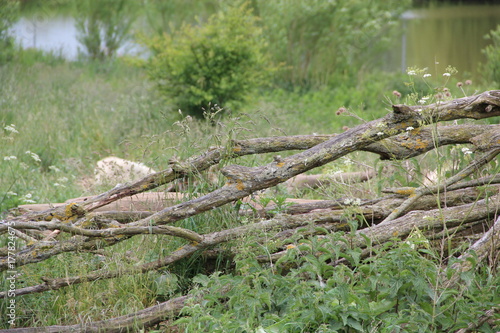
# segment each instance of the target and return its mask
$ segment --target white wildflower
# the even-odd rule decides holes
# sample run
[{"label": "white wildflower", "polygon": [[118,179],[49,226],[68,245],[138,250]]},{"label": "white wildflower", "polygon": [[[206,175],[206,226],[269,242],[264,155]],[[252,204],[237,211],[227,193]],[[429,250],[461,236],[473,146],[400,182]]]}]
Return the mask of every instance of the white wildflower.
[{"label": "white wildflower", "polygon": [[59,182],[64,183],[68,182],[68,178],[66,177],[61,177],[56,180]]},{"label": "white wildflower", "polygon": [[27,170],[29,167],[26,163],[22,162],[21,161],[20,166],[21,168],[25,170]]},{"label": "white wildflower", "polygon": [[449,77],[451,76],[451,74],[447,72],[442,74],[444,75],[442,76]]},{"label": "white wildflower", "polygon": [[385,134],[383,132],[379,132],[378,131],[377,136],[381,136]]},{"label": "white wildflower", "polygon": [[419,100],[419,104],[423,104],[427,103],[427,99],[428,101],[429,97],[423,97]]},{"label": "white wildflower", "polygon": [[347,198],[344,200],[344,204],[346,205],[350,205],[357,206],[361,205],[361,199],[357,198],[355,199]]},{"label": "white wildflower", "polygon": [[56,173],[61,171],[60,169],[53,165],[52,165],[47,168],[53,171],[56,172]]},{"label": "white wildflower", "polygon": [[12,125],[8,125],[4,127],[5,130],[12,133],[19,133],[16,129],[14,124],[10,124]]},{"label": "white wildflower", "polygon": [[10,156],[4,156],[3,160],[4,159],[6,161],[12,160],[16,160],[17,158],[17,157],[12,155]]},{"label": "white wildflower", "polygon": [[13,196],[17,196],[18,194],[14,192],[10,191],[9,191],[5,194],[10,197]]},{"label": "white wildflower", "polygon": [[36,203],[35,201],[30,198],[32,198],[32,194],[31,193],[27,193],[29,194],[24,195],[22,199],[23,202],[26,203]]},{"label": "white wildflower", "polygon": [[67,187],[65,185],[61,184],[56,182],[57,183],[52,184],[56,187]]},{"label": "white wildflower", "polygon": [[405,243],[410,246],[411,249],[415,249],[415,245],[414,242],[410,241],[407,240]]},{"label": "white wildflower", "polygon": [[431,76],[432,75],[427,73],[423,75],[424,78],[431,77]]},{"label": "white wildflower", "polygon": [[28,150],[28,151],[25,152],[25,154],[30,155],[32,159],[36,161],[37,162],[41,162],[41,160],[39,156],[39,155]]},{"label": "white wildflower", "polygon": [[417,75],[416,71],[415,70],[411,70],[406,73],[409,75],[413,75],[411,76]]},{"label": "white wildflower", "polygon": [[463,148],[461,149],[464,154],[469,155],[467,154],[472,154],[472,151],[468,148]]},{"label": "white wildflower", "polygon": [[343,159],[343,163],[346,165],[351,165],[355,163],[349,158],[345,157],[344,157]]}]

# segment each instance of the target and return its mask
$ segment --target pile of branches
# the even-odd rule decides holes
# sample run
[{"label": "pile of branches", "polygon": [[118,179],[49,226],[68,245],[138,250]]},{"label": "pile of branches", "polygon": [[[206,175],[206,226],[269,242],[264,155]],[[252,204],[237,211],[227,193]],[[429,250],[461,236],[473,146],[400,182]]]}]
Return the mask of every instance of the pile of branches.
[{"label": "pile of branches", "polygon": [[[172,159],[167,169],[148,176],[134,183],[121,185],[97,196],[70,202],[40,211],[29,211],[19,215],[12,215],[0,222],[0,233],[13,236],[24,241],[25,246],[12,253],[6,248],[0,250],[0,269],[5,270],[40,262],[64,252],[91,251],[115,245],[136,235],[147,234],[162,234],[187,240],[185,245],[158,260],[118,271],[98,270],[84,276],[69,276],[58,278],[43,278],[43,283],[14,290],[16,297],[58,289],[76,284],[161,269],[201,251],[208,250],[256,231],[271,230],[276,231],[276,237],[286,238],[302,226],[314,224],[331,231],[350,230],[345,221],[346,202],[327,200],[293,204],[276,216],[262,208],[256,222],[229,229],[203,234],[174,225],[179,221],[243,199],[259,191],[273,187],[307,171],[324,165],[355,151],[365,151],[380,155],[381,159],[402,160],[417,156],[441,146],[455,144],[471,144],[475,156],[466,167],[437,185],[387,189],[388,194],[384,197],[359,203],[356,212],[368,223],[354,233],[351,246],[366,247],[368,238],[372,244],[380,244],[396,237],[404,240],[414,229],[424,230],[428,239],[441,239],[453,234],[469,244],[468,249],[461,252],[461,259],[474,255],[477,260],[497,264],[500,245],[500,174],[492,174],[479,178],[470,176],[494,160],[500,152],[500,125],[479,125],[475,124],[431,126],[426,125],[460,119],[483,119],[500,115],[500,91],[488,91],[474,96],[422,106],[393,105],[392,112],[381,118],[358,126],[336,135],[312,135],[262,138],[232,141],[225,147],[216,147],[184,161]],[[156,211],[111,211],[103,209],[113,203],[169,184],[177,179],[204,171],[224,160],[251,154],[275,153],[290,150],[301,151],[287,157],[276,155],[270,164],[252,167],[231,164],[219,170],[227,180],[223,186],[202,196],[160,209]],[[88,331],[124,331],[138,326],[149,327],[177,314],[192,296],[186,295],[128,315],[103,321],[67,326],[52,326],[44,329],[51,332]],[[472,269],[469,260],[456,261],[455,275],[446,277],[450,286],[456,283],[460,273]],[[287,251],[283,250],[258,259],[263,262],[275,261]],[[38,332],[41,328],[17,328],[13,332]],[[7,292],[1,292],[0,297],[7,298]],[[65,232],[72,237],[60,237]]]}]

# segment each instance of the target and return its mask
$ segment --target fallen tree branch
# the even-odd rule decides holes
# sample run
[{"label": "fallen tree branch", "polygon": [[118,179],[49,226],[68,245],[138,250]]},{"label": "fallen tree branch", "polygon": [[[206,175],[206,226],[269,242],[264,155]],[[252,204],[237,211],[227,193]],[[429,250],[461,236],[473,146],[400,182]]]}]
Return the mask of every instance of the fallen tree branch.
[{"label": "fallen tree branch", "polygon": [[452,177],[448,178],[444,183],[429,187],[423,186],[415,189],[413,188],[407,192],[408,196],[410,197],[401,204],[401,206],[394,210],[381,224],[386,223],[396,218],[402,214],[402,212],[408,209],[423,195],[442,192],[449,186],[465,178],[495,158],[500,152],[500,148],[493,148],[485,153],[481,156],[471,161],[471,163],[465,168]]},{"label": "fallen tree branch", "polygon": [[[106,238],[120,236],[130,236],[142,234],[148,234],[169,235],[185,239],[190,241],[197,242],[201,241],[202,239],[200,235],[190,230],[172,226],[155,226],[133,227],[120,225],[116,225],[115,221],[110,221],[112,224],[105,229],[88,229],[70,225],[58,221],[44,222],[14,222],[10,227],[15,229],[60,230],[70,234],[91,237],[99,237]],[[0,225],[0,231],[7,230],[7,226]],[[98,220],[99,224],[103,224],[103,220]]]},{"label": "fallen tree branch", "polygon": [[170,317],[177,315],[188,302],[194,300],[194,296],[181,296],[145,309],[136,312],[131,314],[99,321],[72,325],[65,326],[59,325],[43,327],[19,328],[9,329],[8,332],[21,333],[31,333],[48,332],[53,333],[76,332],[106,332],[113,333],[137,331],[143,328],[153,326]]},{"label": "fallen tree branch", "polygon": [[500,249],[500,217],[498,217],[490,229],[463,254],[457,259],[459,260],[450,266],[454,273],[447,281],[447,285],[448,287],[457,282],[461,273],[471,270],[474,266],[474,263],[480,262],[490,255],[493,263],[493,261],[498,260],[496,252]]},{"label": "fallen tree branch", "polygon": [[[459,206],[435,209],[427,211],[412,211],[402,217],[397,218],[386,223],[370,226],[356,231],[352,237],[350,246],[355,247],[363,248],[367,246],[366,242],[367,238],[373,244],[382,244],[392,238],[405,238],[414,228],[430,230],[461,225],[480,220],[499,214],[500,210],[500,194],[468,204]],[[285,254],[286,250],[273,254],[273,260],[277,260]],[[345,250],[347,245],[344,243],[338,242],[339,249]]]},{"label": "fallen tree branch", "polygon": [[[334,231],[349,230],[348,218],[343,211],[323,209],[304,214],[291,216],[285,215],[278,215],[271,219],[252,224],[202,235],[200,242],[187,244],[162,259],[118,271],[99,270],[85,276],[68,277],[57,279],[44,278],[44,283],[36,286],[15,289],[16,295],[21,295],[59,289],[67,286],[85,282],[115,278],[120,276],[144,273],[153,270],[157,270],[180,260],[200,250],[206,249],[238,238],[247,234],[272,230],[282,230],[300,227],[313,223],[317,225],[328,223],[333,225],[327,229]],[[380,243],[392,237],[403,237],[410,233],[414,227],[431,229],[445,226],[450,227],[457,224],[477,221],[497,212],[500,206],[493,204],[500,198],[500,194],[470,204],[457,206],[444,209],[435,209],[428,212],[422,211],[418,212],[417,216],[406,219],[408,215],[390,222],[385,226],[379,224],[357,231],[366,233],[374,232],[368,236],[374,240],[381,238]],[[373,219],[380,220],[389,214],[386,204],[381,203],[371,206],[359,207],[357,214],[369,221]],[[359,236],[353,244],[360,247],[365,246],[365,237]],[[279,258],[287,251],[283,251],[275,254],[269,258]],[[464,191],[456,194],[456,198],[465,198]],[[0,298],[6,297],[7,292],[0,292]],[[462,218],[462,214],[469,211],[470,214]],[[472,194],[472,199],[477,199],[477,194]],[[28,254],[26,260],[33,255]]]}]

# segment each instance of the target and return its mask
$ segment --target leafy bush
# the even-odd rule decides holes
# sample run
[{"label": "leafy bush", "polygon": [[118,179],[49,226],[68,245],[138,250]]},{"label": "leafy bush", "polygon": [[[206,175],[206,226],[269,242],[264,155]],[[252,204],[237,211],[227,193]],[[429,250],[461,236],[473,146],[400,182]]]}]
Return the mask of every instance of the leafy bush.
[{"label": "leafy bush", "polygon": [[5,63],[13,59],[14,55],[15,47],[14,38],[10,35],[8,31],[17,19],[18,18],[19,2],[12,0],[0,0],[0,65]]},{"label": "leafy bush", "polygon": [[152,39],[146,42],[154,54],[147,66],[150,78],[154,81],[163,95],[172,99],[175,109],[179,108],[191,114],[201,117],[204,113],[203,109],[210,110],[210,105],[218,105],[224,107],[230,107],[246,99],[250,92],[263,83],[269,67],[263,50],[265,46],[262,37],[262,32],[257,23],[257,19],[246,5],[236,7],[230,7],[210,17],[206,23],[199,22],[199,26],[185,25],[176,32]]},{"label": "leafy bush", "polygon": [[500,81],[500,25],[498,25],[496,29],[491,31],[485,38],[489,39],[493,42],[482,50],[486,57],[486,62],[480,65],[480,69],[486,81],[494,87],[496,87]]}]

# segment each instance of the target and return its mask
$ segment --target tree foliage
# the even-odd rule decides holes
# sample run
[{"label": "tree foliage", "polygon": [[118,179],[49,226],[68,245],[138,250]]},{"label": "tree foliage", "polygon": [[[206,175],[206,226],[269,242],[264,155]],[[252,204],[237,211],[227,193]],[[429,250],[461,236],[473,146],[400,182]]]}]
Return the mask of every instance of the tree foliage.
[{"label": "tree foliage", "polygon": [[119,48],[130,38],[129,34],[131,27],[137,16],[137,7],[133,2],[125,0],[86,0],[77,2],[78,14],[76,18],[76,27],[79,34],[77,37],[78,41],[82,44],[88,56],[93,60],[97,60],[101,61],[114,56]]},{"label": "tree foliage", "polygon": [[14,55],[15,47],[14,38],[10,35],[9,30],[19,17],[19,2],[16,0],[0,0],[0,65],[1,65],[13,59]]},{"label": "tree foliage", "polygon": [[480,66],[481,70],[485,78],[486,82],[490,82],[494,86],[500,84],[500,24],[496,29],[491,31],[486,37],[486,38],[490,39],[492,43],[482,50],[486,57],[486,62]]},{"label": "tree foliage", "polygon": [[350,0],[329,1],[315,0],[310,1],[288,0],[267,1],[263,0],[255,0],[259,15],[262,20],[271,55],[274,61],[286,63],[285,70],[279,80],[283,86],[318,86],[326,84],[343,85],[346,80],[351,81],[359,78],[358,74],[373,66],[381,59],[380,55],[389,48],[400,30],[400,14],[409,8],[411,2],[407,0],[376,1]]}]

